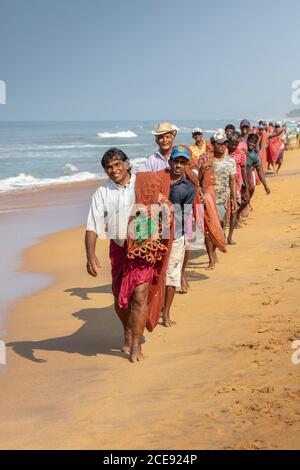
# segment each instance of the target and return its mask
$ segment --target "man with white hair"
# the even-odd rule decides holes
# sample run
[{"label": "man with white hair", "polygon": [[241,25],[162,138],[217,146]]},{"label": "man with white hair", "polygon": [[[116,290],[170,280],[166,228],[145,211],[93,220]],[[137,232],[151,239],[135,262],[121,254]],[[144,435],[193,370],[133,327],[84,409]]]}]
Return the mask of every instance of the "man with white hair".
[{"label": "man with white hair", "polygon": [[159,147],[154,154],[149,157],[146,161],[144,171],[157,172],[165,169],[169,169],[169,165],[168,161],[173,147],[173,143],[177,133],[177,130],[175,126],[167,122],[163,122],[156,125],[152,133],[155,137],[156,142]]}]

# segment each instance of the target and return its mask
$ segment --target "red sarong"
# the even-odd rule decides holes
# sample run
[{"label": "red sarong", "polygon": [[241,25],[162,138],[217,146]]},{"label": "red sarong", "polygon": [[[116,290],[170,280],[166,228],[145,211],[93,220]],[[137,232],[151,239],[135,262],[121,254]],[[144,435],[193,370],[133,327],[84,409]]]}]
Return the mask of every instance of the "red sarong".
[{"label": "red sarong", "polygon": [[267,170],[267,157],[268,137],[268,133],[266,132],[264,132],[260,137],[259,143],[260,153],[261,166],[263,174],[265,174]]},{"label": "red sarong", "polygon": [[125,309],[128,308],[131,297],[135,288],[144,283],[151,283],[153,279],[154,269],[152,266],[140,259],[129,260],[127,257],[127,246],[120,246],[112,240],[110,242],[110,258],[111,262],[112,284],[113,295],[118,298],[118,302],[120,307]]},{"label": "red sarong", "polygon": [[[166,248],[164,255],[160,257],[154,262],[139,258],[139,254],[138,243],[129,236],[127,241],[126,258],[122,270],[122,276],[118,298],[120,307],[125,308],[129,306],[130,299],[135,288],[142,283],[150,283],[148,302],[149,308],[149,315],[146,327],[151,333],[159,321],[164,301],[164,281],[166,269],[173,238],[173,226],[171,222],[170,233],[170,239],[160,241]],[[137,173],[135,189],[136,195],[136,204],[142,204],[147,207],[158,203],[160,192],[168,199],[170,190],[170,176],[168,171],[163,170],[157,173],[143,172]],[[137,248],[137,256],[132,259],[127,258],[135,253],[135,248]],[[116,266],[116,274],[119,272]]]},{"label": "red sarong", "polygon": [[216,206],[216,200],[214,187],[215,185],[215,177],[213,165],[213,157],[209,155],[204,155],[200,157],[199,162],[201,174],[201,185],[204,197],[205,204],[204,217],[204,222],[205,234],[218,249],[223,252],[227,252],[227,243],[225,235],[220,223]]},{"label": "red sarong", "polygon": [[280,135],[275,137],[272,137],[269,142],[269,159],[270,163],[274,164],[277,163],[278,160],[281,152],[283,148],[283,140]]}]

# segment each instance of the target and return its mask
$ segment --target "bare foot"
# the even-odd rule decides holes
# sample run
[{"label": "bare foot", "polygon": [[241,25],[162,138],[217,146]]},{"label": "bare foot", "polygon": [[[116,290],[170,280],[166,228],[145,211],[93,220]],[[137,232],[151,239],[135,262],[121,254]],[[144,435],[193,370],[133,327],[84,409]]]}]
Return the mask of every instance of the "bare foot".
[{"label": "bare foot", "polygon": [[184,293],[183,294],[187,293],[187,292],[189,285],[187,279],[185,271],[183,274],[182,272],[181,287],[180,293]]},{"label": "bare foot", "polygon": [[162,322],[163,326],[167,327],[171,327],[177,324],[175,323],[177,322],[172,321],[169,316],[165,315],[163,315],[162,320]]},{"label": "bare foot", "polygon": [[122,352],[129,354],[131,349],[132,341],[132,332],[130,328],[124,330],[124,345],[121,349]]},{"label": "bare foot", "polygon": [[214,270],[215,268],[215,262],[211,262],[213,261],[209,262],[209,263],[206,269],[209,270]]},{"label": "bare foot", "polygon": [[140,344],[134,344],[131,346],[130,355],[130,361],[134,363],[139,362],[141,362],[145,358],[142,352]]},{"label": "bare foot", "polygon": [[183,287],[179,288],[178,293],[181,294],[187,294],[188,288],[186,287],[181,286]]},{"label": "bare foot", "polygon": [[236,245],[236,242],[232,241],[234,240],[228,238],[227,243],[228,241],[228,245],[233,245],[231,246]]}]

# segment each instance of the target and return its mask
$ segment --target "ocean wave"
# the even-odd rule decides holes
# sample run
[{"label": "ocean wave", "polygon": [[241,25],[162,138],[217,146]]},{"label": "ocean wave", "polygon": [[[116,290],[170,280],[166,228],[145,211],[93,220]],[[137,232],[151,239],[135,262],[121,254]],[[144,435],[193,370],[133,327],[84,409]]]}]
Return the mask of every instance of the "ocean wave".
[{"label": "ocean wave", "polygon": [[129,130],[125,131],[121,131],[113,133],[105,132],[101,133],[97,133],[97,136],[101,138],[132,138],[137,137],[137,134]]},{"label": "ocean wave", "polygon": [[27,175],[22,173],[15,177],[12,177],[0,180],[0,193],[13,191],[17,190],[28,189],[33,189],[48,186],[85,181],[97,179],[99,178],[99,175],[94,174],[87,172],[81,172],[76,174],[67,176],[63,176],[56,178],[36,178],[31,175]]},{"label": "ocean wave", "polygon": [[65,173],[72,173],[77,172],[79,171],[77,167],[76,166],[71,164],[72,163],[67,163],[62,167],[64,168],[62,168]]},{"label": "ocean wave", "polygon": [[190,128],[184,127],[180,127],[179,129],[178,127],[178,132],[181,133],[185,134],[192,133],[192,129]]},{"label": "ocean wave", "polygon": [[[104,148],[108,147],[108,144],[67,144],[63,145],[46,145],[28,146],[24,145],[16,146],[0,146],[0,151],[31,151],[35,152],[43,150],[63,150],[74,149],[97,148]],[[130,143],[126,144],[121,144],[117,147],[130,147],[143,146],[146,144],[140,143]]]}]

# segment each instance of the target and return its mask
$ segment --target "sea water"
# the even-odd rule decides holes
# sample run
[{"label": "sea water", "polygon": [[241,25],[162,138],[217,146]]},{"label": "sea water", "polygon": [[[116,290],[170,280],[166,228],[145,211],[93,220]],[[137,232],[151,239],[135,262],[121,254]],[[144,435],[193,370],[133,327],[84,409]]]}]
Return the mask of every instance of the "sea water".
[{"label": "sea water", "polygon": [[[0,193],[29,188],[35,188],[67,182],[75,182],[91,180],[105,175],[100,163],[103,154],[107,149],[114,146],[123,150],[131,160],[134,171],[142,168],[146,158],[154,152],[157,147],[152,131],[156,122],[113,121],[115,122],[0,122]],[[193,141],[191,133],[194,127],[201,127],[204,132],[204,137],[208,139],[216,128],[224,127],[229,121],[238,126],[238,122],[233,120],[217,121],[193,120],[195,121],[171,121],[178,129],[176,142],[191,145]]]}]

